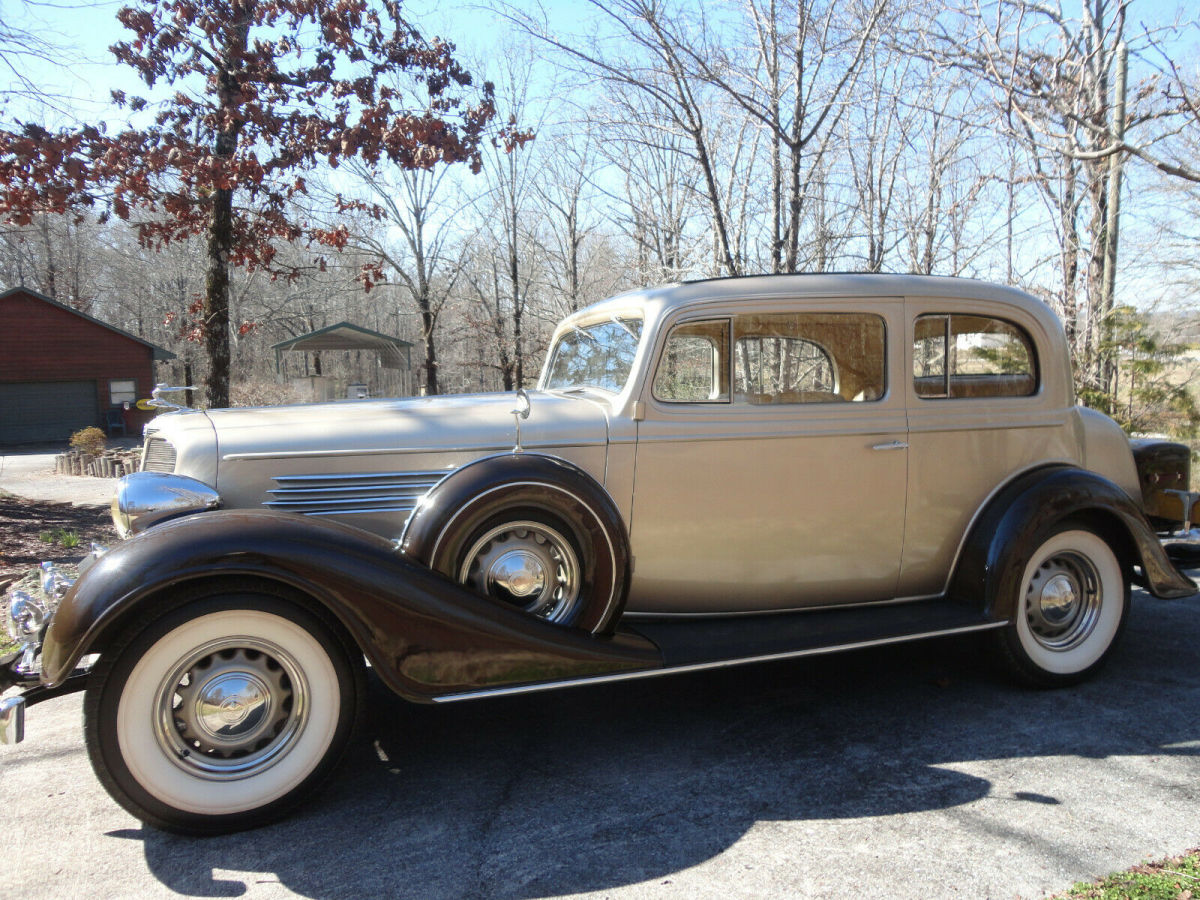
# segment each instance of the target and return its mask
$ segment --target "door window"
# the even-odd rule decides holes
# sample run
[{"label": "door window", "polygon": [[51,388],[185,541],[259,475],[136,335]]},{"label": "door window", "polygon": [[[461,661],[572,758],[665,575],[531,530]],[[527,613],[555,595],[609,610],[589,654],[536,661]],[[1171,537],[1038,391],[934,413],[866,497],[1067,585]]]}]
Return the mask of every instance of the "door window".
[{"label": "door window", "polygon": [[657,399],[673,402],[729,402],[729,368],[728,364],[729,320],[722,320],[685,323],[673,329],[667,340],[654,380],[653,393]]}]

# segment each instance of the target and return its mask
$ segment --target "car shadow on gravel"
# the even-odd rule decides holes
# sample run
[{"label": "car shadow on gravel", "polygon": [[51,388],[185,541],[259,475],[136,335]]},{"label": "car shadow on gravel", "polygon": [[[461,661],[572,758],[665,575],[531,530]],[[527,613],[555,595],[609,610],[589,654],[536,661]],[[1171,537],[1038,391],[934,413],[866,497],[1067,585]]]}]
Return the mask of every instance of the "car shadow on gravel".
[{"label": "car shadow on gravel", "polygon": [[149,868],[170,890],[197,896],[238,896],[248,889],[242,881],[214,876],[214,870],[262,873],[309,897],[383,896],[521,898],[602,890],[670,877],[730,849],[757,821],[855,819],[952,808],[986,797],[1016,803],[1057,804],[1058,798],[1004,787],[949,768],[958,762],[1029,757],[1200,754],[1200,599],[1167,602],[1138,599],[1124,642],[1105,672],[1087,685],[1044,693],[1014,688],[987,668],[977,639],[944,639],[867,652],[442,707],[409,707],[373,680],[369,724],[332,787],[290,820],[258,831],[200,841],[144,830],[120,833],[143,841]]}]

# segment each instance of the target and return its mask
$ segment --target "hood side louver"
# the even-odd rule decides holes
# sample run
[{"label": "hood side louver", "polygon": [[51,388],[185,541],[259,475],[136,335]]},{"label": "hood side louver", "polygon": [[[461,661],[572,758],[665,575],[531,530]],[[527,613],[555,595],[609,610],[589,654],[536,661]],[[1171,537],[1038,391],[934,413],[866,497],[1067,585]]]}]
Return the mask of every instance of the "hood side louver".
[{"label": "hood side louver", "polygon": [[271,498],[265,504],[268,508],[311,515],[342,515],[393,512],[410,513],[429,490],[448,474],[448,470],[436,471],[298,475],[274,476],[277,487],[267,492]]}]

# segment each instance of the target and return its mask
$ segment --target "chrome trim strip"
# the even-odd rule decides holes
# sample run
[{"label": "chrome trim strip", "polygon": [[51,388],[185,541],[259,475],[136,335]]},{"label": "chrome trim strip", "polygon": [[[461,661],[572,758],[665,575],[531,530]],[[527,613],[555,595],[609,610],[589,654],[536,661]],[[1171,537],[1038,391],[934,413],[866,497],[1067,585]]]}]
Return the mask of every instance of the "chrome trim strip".
[{"label": "chrome trim strip", "polygon": [[629,672],[561,681],[521,685],[443,695],[433,698],[433,703],[448,703],[518,694],[531,693],[561,688],[618,682],[671,674],[677,674],[738,666],[746,664],[829,654],[842,651],[900,643],[927,638],[977,632],[1006,626],[1008,622],[1003,621],[916,634],[759,656]]},{"label": "chrome trim strip", "polygon": [[[511,453],[511,445],[504,445],[483,445],[463,447],[404,447],[390,448],[314,451],[277,451],[254,453],[234,453],[221,456],[223,461],[313,458],[334,458],[396,454],[443,453]],[[570,448],[578,448],[606,446],[607,440],[601,439],[596,441],[553,444],[525,445],[524,451],[539,451]]]},{"label": "chrome trim strip", "polygon": [[365,494],[380,491],[425,491],[437,484],[437,481],[386,481],[378,485],[345,485],[341,487],[272,487],[267,493],[276,493],[283,497],[299,497],[311,494],[342,493]]},{"label": "chrome trim strip", "polygon": [[366,480],[400,478],[418,478],[440,480],[449,472],[454,471],[451,466],[440,470],[397,472],[359,473],[338,473],[295,475],[284,475],[272,476],[276,482],[306,482],[326,480]]},{"label": "chrome trim strip", "polygon": [[[415,505],[409,506],[398,505],[394,506],[374,508],[364,508],[304,511],[302,515],[315,516],[325,516],[382,513],[398,512],[410,514],[416,507]],[[295,512],[295,510],[280,510],[288,512]]]},{"label": "chrome trim strip", "polygon": [[264,505],[270,508],[280,508],[289,509],[298,507],[319,508],[331,508],[338,505],[353,504],[373,501],[381,503],[401,501],[413,501],[414,505],[421,496],[398,495],[396,496],[346,497],[336,499],[316,500],[276,500],[268,501]]},{"label": "chrome trim strip", "polygon": [[266,508],[310,515],[329,515],[383,513],[399,513],[410,514],[423,497],[452,470],[440,471],[353,473],[331,473],[273,476],[272,480],[281,486],[265,491],[269,498],[262,503]]}]

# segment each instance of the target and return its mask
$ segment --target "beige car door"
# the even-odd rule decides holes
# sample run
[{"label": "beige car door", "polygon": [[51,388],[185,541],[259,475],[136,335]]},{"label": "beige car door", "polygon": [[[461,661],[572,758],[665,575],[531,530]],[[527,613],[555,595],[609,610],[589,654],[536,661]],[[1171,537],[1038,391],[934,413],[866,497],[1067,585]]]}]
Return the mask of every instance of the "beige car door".
[{"label": "beige car door", "polygon": [[896,354],[887,345],[893,335],[903,339],[902,302],[896,299],[847,304],[844,300],[806,303],[801,313],[739,305],[737,312],[675,321],[665,328],[643,393],[645,414],[638,426],[631,540],[635,560],[628,611],[632,613],[730,613],[775,610],[887,599],[895,595],[903,543],[907,454],[907,431],[903,390],[897,390]]}]

